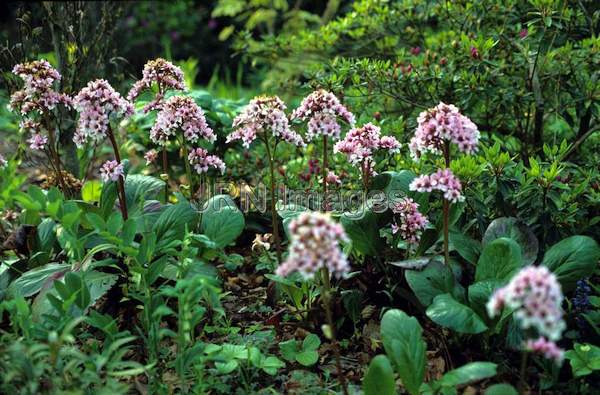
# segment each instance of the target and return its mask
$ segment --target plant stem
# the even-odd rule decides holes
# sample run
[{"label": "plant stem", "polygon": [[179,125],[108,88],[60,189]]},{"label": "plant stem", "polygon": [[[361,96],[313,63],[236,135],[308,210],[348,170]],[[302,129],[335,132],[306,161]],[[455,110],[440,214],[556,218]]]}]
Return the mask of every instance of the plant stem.
[{"label": "plant stem", "polygon": [[331,286],[328,268],[324,267],[321,269],[322,279],[322,286],[323,284],[322,294],[323,302],[326,314],[327,323],[330,330],[332,346],[334,353],[338,378],[344,395],[348,395],[347,384],[342,370],[340,353],[336,337],[336,330],[333,318],[331,306],[333,300],[331,290]]},{"label": "plant stem", "polygon": [[188,158],[189,152],[184,142],[182,145],[183,154],[184,158],[183,158],[185,166],[186,174],[188,180],[190,191],[190,199],[194,201],[194,187],[191,168]]},{"label": "plant stem", "polygon": [[526,377],[526,373],[528,360],[528,352],[524,351],[522,354],[520,371],[520,375],[518,387],[518,393],[521,395],[524,395]]},{"label": "plant stem", "polygon": [[[443,203],[443,222],[444,244],[444,262],[447,266],[449,263],[449,225],[450,203],[448,200],[444,198]],[[444,141],[443,151],[445,162],[446,169],[450,167],[450,149],[448,141]]]},{"label": "plant stem", "polygon": [[52,158],[50,162],[54,162],[54,166],[57,180],[61,186],[63,193],[68,194],[67,186],[64,180],[61,168],[61,164],[56,145],[56,140],[54,130],[51,126],[50,122],[46,117],[46,127],[48,131],[49,143],[49,151],[50,153],[49,158]]},{"label": "plant stem", "polygon": [[[127,209],[125,192],[124,183],[124,177],[122,174],[117,181],[118,190],[118,194],[123,220],[128,220],[128,213]],[[121,159],[119,151],[112,128],[108,125],[108,136],[113,148],[115,158],[118,164],[121,164]]]},{"label": "plant stem", "polygon": [[322,171],[323,193],[323,205],[324,211],[327,211],[327,179],[328,169],[327,140],[327,136],[323,134],[323,156]]},{"label": "plant stem", "polygon": [[271,153],[268,136],[264,138],[270,170],[270,184],[271,206],[271,211],[273,234],[273,238],[276,248],[278,264],[281,264],[282,260],[282,256],[281,249],[279,233],[278,221],[276,209],[276,204],[275,179],[274,159]]},{"label": "plant stem", "polygon": [[168,161],[167,156],[166,145],[164,145],[162,151],[162,163],[165,185],[164,195],[165,201],[165,205],[168,201],[169,190],[168,177]]}]

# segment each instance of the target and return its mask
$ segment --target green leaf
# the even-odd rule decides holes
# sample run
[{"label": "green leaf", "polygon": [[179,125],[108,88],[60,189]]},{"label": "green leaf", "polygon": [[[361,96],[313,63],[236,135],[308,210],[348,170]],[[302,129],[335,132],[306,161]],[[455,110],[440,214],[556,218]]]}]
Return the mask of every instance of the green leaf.
[{"label": "green leaf", "polygon": [[573,374],[576,377],[588,375],[595,371],[600,370],[600,348],[592,344],[586,344],[574,343],[574,350],[570,350],[565,353],[565,358],[569,360]]},{"label": "green leaf", "polygon": [[314,334],[311,333],[306,336],[303,341],[302,345],[302,349],[305,350],[316,350],[320,347],[321,342],[318,336]]},{"label": "green leaf", "polygon": [[509,238],[513,240],[520,246],[523,257],[524,265],[532,264],[537,258],[539,247],[539,243],[535,235],[529,227],[523,222],[513,217],[501,217],[492,221],[486,230],[482,240],[483,247],[499,238]]},{"label": "green leaf", "polygon": [[380,236],[379,232],[379,228],[376,215],[364,205],[356,212],[342,214],[340,221],[352,243],[352,248],[364,255],[375,256],[379,254],[383,245],[383,241]]},{"label": "green leaf", "polygon": [[201,229],[204,234],[214,241],[218,248],[223,248],[233,242],[243,231],[245,224],[243,213],[237,207],[229,195],[217,195],[208,200],[202,214]]},{"label": "green leaf", "polygon": [[84,184],[81,190],[81,197],[84,202],[99,202],[101,197],[103,184],[97,180],[87,180]]},{"label": "green leaf", "polygon": [[276,357],[272,356],[268,356],[262,361],[261,366],[262,370],[266,373],[272,376],[276,374],[278,370],[284,367],[285,367],[285,363]]},{"label": "green leaf", "polygon": [[313,365],[318,361],[319,355],[317,351],[311,350],[306,350],[298,353],[295,358],[297,362],[304,366],[309,366]]},{"label": "green leaf", "polygon": [[484,395],[518,395],[517,391],[512,385],[504,383],[499,383],[501,384],[495,384],[489,387],[485,390]]},{"label": "green leaf", "polygon": [[443,294],[435,297],[431,306],[427,309],[426,314],[433,321],[440,325],[454,330],[460,333],[476,334],[485,331],[487,327],[480,317],[469,307],[462,304],[457,301],[449,294]]},{"label": "green leaf", "polygon": [[589,275],[596,269],[598,261],[600,258],[600,249],[597,242],[590,237],[577,235],[565,239],[552,246],[545,254],[542,263],[555,273],[564,290],[568,291],[574,288],[578,280]]},{"label": "green leaf", "polygon": [[367,372],[363,380],[362,387],[365,395],[396,395],[394,374],[389,359],[384,355],[377,355],[372,359]]},{"label": "green leaf", "polygon": [[459,232],[450,231],[449,236],[449,241],[450,247],[457,251],[461,257],[465,259],[468,263],[475,264],[477,261],[477,259],[481,252],[481,244],[477,241]]},{"label": "green leaf", "polygon": [[520,247],[516,242],[511,239],[505,238],[500,238],[491,242],[485,246],[477,264],[475,276],[475,281],[480,281],[490,279],[504,280],[511,276],[523,264]]},{"label": "green leaf", "polygon": [[442,386],[451,387],[462,385],[470,384],[483,379],[495,376],[497,373],[496,369],[497,365],[490,362],[472,362],[445,373],[439,382]]},{"label": "green leaf", "polygon": [[416,318],[410,317],[401,310],[394,309],[386,312],[383,317],[381,323],[381,334],[385,350],[387,355],[391,360],[402,381],[403,384],[410,394],[415,395],[419,393],[419,388],[423,382],[425,371],[425,361],[426,345],[422,337],[422,329]]},{"label": "green leaf", "polygon": [[480,281],[470,285],[468,289],[468,297],[469,303],[472,309],[481,317],[487,317],[486,305],[494,291],[502,285],[502,281],[491,279],[489,280]]},{"label": "green leaf", "polygon": [[279,343],[280,352],[283,358],[289,361],[294,361],[299,350],[299,343],[296,339],[291,339],[286,341]]},{"label": "green leaf", "polygon": [[431,260],[429,264],[421,271],[413,270],[406,270],[404,275],[409,286],[415,294],[423,306],[429,306],[434,298],[438,295],[448,293],[453,293],[456,286],[454,275],[450,267],[436,260]]},{"label": "green leaf", "polygon": [[136,174],[132,175],[127,175],[125,182],[125,193],[127,206],[129,210],[133,212],[139,210],[141,203],[147,200],[157,199],[160,192],[164,190],[164,181],[154,177]]},{"label": "green leaf", "polygon": [[189,230],[194,230],[198,216],[196,212],[187,201],[182,201],[174,205],[168,206],[160,215],[154,224],[153,231],[156,235],[157,244],[156,251],[168,245],[173,241],[183,239],[186,227],[187,226]]},{"label": "green leaf", "polygon": [[47,282],[53,278],[59,278],[70,269],[70,265],[66,264],[48,264],[28,271],[11,283],[9,290],[10,294],[15,296],[20,295],[24,297],[29,297],[37,293]]}]

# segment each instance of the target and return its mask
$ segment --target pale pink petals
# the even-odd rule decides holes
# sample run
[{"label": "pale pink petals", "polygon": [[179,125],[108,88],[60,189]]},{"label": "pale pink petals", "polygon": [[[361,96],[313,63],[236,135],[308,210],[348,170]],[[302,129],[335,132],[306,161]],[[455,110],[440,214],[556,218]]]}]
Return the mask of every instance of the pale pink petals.
[{"label": "pale pink petals", "polygon": [[124,168],[122,163],[118,163],[115,159],[104,163],[100,170],[100,174],[101,178],[104,182],[113,181],[117,181],[120,177],[124,175]]},{"label": "pale pink petals", "polygon": [[211,168],[218,170],[222,174],[224,173],[226,168],[224,162],[219,158],[215,155],[209,155],[207,151],[201,148],[198,148],[191,150],[188,156],[188,159],[190,163],[194,168],[198,174],[206,173]]},{"label": "pale pink petals", "polygon": [[298,119],[304,121],[308,121],[308,126],[306,138],[309,142],[318,136],[324,136],[331,137],[335,140],[339,139],[341,128],[337,120],[342,119],[351,126],[354,126],[355,120],[354,116],[339,100],[334,94],[323,90],[318,90],[305,97],[298,108],[293,111],[291,119]]},{"label": "pale pink petals", "polygon": [[436,190],[443,192],[445,199],[452,202],[464,201],[464,197],[462,194],[462,186],[460,180],[454,175],[450,169],[439,169],[437,172],[430,175],[423,175],[416,178],[412,181],[409,187],[411,191],[425,192],[429,192]]},{"label": "pale pink petals", "polygon": [[544,266],[527,266],[514,276],[506,286],[495,291],[487,305],[488,314],[492,317],[497,316],[505,306],[514,310],[514,314],[523,329],[534,328],[541,334],[552,340],[558,340],[566,327],[563,317],[563,311],[561,305],[564,299],[560,285],[557,280],[555,275]]},{"label": "pale pink petals", "polygon": [[429,223],[428,219],[418,211],[419,205],[410,198],[403,198],[393,204],[391,208],[392,212],[395,214],[391,232],[395,234],[399,232],[402,239],[412,244],[417,244],[419,241],[422,233]]},{"label": "pale pink petals", "polygon": [[342,277],[348,273],[350,269],[347,258],[340,248],[339,242],[347,242],[348,239],[342,226],[334,221],[326,214],[315,212],[303,212],[295,219],[291,221],[289,228],[291,235],[291,242],[287,259],[276,269],[276,275],[285,276],[295,271],[299,272],[306,279],[312,278],[323,267],[327,268],[330,273],[337,277]]}]

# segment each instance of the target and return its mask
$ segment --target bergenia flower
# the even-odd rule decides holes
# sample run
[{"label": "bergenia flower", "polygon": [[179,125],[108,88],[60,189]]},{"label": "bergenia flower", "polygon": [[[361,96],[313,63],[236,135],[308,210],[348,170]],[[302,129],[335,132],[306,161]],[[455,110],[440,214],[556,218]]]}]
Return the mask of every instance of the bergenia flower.
[{"label": "bergenia flower", "polygon": [[295,219],[291,221],[289,228],[291,236],[291,243],[289,249],[289,254],[285,262],[277,268],[276,275],[285,276],[295,271],[299,272],[305,279],[310,279],[323,267],[327,268],[331,274],[337,277],[342,277],[348,273],[350,268],[346,255],[342,252],[339,243],[349,241],[342,226],[334,221],[326,214],[315,212],[303,212]]},{"label": "bergenia flower", "polygon": [[201,137],[211,142],[216,141],[216,135],[207,123],[203,110],[198,106],[192,98],[181,96],[173,96],[166,101],[162,106],[160,111],[157,116],[155,124],[151,127],[150,137],[153,142],[159,145],[165,145],[170,137],[181,131],[185,140],[191,143],[196,143]]},{"label": "bergenia flower", "polygon": [[191,150],[188,156],[189,163],[192,165],[198,174],[206,173],[211,167],[221,172],[221,174],[224,174],[226,168],[224,162],[219,158],[215,155],[209,155],[205,149],[199,148]]},{"label": "bergenia flower", "polygon": [[470,119],[459,112],[458,108],[453,105],[448,105],[442,102],[435,107],[425,111],[420,114],[417,121],[418,125],[414,136],[411,140],[409,146],[413,157],[418,158],[422,153],[426,152],[441,153],[445,141],[456,144],[461,152],[471,154],[477,150],[480,134],[476,126]]},{"label": "bergenia flower", "polygon": [[34,111],[40,113],[46,113],[55,108],[57,104],[62,104],[67,106],[71,106],[71,98],[67,95],[59,93],[53,89],[54,83],[60,81],[61,77],[57,70],[52,67],[46,60],[39,60],[15,65],[12,72],[24,81],[24,85],[23,89],[16,92],[11,95],[9,106],[12,111],[18,111],[23,115],[27,115]]},{"label": "bergenia flower", "polygon": [[39,134],[33,134],[30,139],[26,141],[31,145],[29,145],[32,150],[43,150],[48,142],[48,138],[46,136]]},{"label": "bergenia flower", "polygon": [[340,179],[333,171],[329,170],[327,175],[326,177],[326,181],[329,185],[333,185],[337,184],[339,185],[342,183]]},{"label": "bergenia flower", "polygon": [[144,156],[145,161],[146,159],[146,165],[148,165],[152,163],[156,160],[158,156],[158,152],[156,150],[152,149],[151,148]]},{"label": "bergenia flower", "polygon": [[74,100],[74,107],[79,113],[79,118],[76,131],[74,138],[74,142],[80,147],[87,141],[100,142],[106,137],[111,119],[119,117],[130,117],[133,113],[133,107],[131,103],[126,100],[117,92],[112,87],[106,80],[100,79],[88,83],[77,95]]},{"label": "bergenia flower", "polygon": [[505,306],[513,310],[515,316],[523,329],[535,328],[540,335],[554,341],[558,340],[566,327],[563,317],[562,303],[564,299],[561,288],[554,274],[545,266],[527,266],[519,271],[506,286],[495,291],[487,304],[488,314],[492,317],[498,316]]},{"label": "bergenia flower", "polygon": [[392,231],[394,234],[399,232],[402,239],[412,244],[417,244],[419,241],[422,233],[426,228],[429,223],[428,219],[422,214],[418,210],[419,205],[410,198],[407,197],[393,203],[391,209],[394,214],[394,221],[392,225]]},{"label": "bergenia flower", "polygon": [[276,96],[260,96],[252,99],[249,103],[234,120],[232,126],[234,131],[227,136],[226,142],[241,140],[244,147],[249,148],[250,144],[258,137],[270,134],[275,137],[297,146],[304,146],[305,144],[300,135],[295,132],[290,128],[289,121],[285,113],[286,106],[280,98]]},{"label": "bergenia flower", "polygon": [[438,171],[430,175],[422,175],[414,179],[409,186],[411,191],[425,192],[429,192],[436,190],[443,192],[445,199],[452,202],[464,201],[464,197],[462,194],[462,186],[460,180],[454,175],[450,169],[438,169]]},{"label": "bergenia flower", "polygon": [[376,126],[371,123],[367,123],[361,127],[352,128],[346,135],[343,140],[338,141],[334,146],[334,153],[340,152],[346,155],[349,162],[355,165],[362,165],[365,159],[371,160],[373,155],[376,150],[383,149],[389,150],[390,153],[394,153],[399,152],[400,144],[393,136],[385,136],[381,137],[380,127]]},{"label": "bergenia flower", "polygon": [[164,96],[166,90],[174,90],[185,91],[186,89],[183,70],[166,60],[161,58],[157,58],[146,63],[144,67],[142,79],[135,83],[127,95],[128,100],[133,101],[139,96],[142,91],[151,89],[154,83],[158,86],[159,90],[153,101],[148,104],[144,107],[144,113],[156,109],[160,109]]},{"label": "bergenia flower", "polygon": [[318,136],[324,136],[331,137],[336,140],[340,137],[341,127],[337,119],[341,119],[353,127],[355,123],[355,117],[345,106],[341,104],[338,98],[333,94],[324,90],[318,90],[305,97],[298,108],[293,111],[291,118],[292,120],[296,119],[309,122],[306,137],[307,141],[311,141]]},{"label": "bergenia flower", "polygon": [[118,162],[114,160],[106,161],[102,166],[100,172],[101,179],[105,182],[112,181],[117,181],[120,177],[124,175],[124,169],[123,164]]},{"label": "bergenia flower", "polygon": [[525,350],[540,354],[547,359],[552,360],[559,366],[562,365],[564,358],[564,351],[554,342],[548,340],[542,336],[537,339],[530,339],[526,341],[525,346]]}]

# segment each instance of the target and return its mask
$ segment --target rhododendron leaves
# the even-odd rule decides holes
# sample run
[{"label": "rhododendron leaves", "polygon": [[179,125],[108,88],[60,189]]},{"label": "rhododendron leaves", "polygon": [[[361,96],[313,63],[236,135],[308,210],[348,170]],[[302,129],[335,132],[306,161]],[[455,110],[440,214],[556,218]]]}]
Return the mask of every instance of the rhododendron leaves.
[{"label": "rhododendron leaves", "polygon": [[469,307],[455,300],[452,295],[448,294],[439,295],[435,297],[431,306],[427,309],[426,314],[432,321],[444,327],[452,329],[457,332],[462,333],[476,334],[485,331],[488,327],[478,315]]},{"label": "rhododendron leaves", "polygon": [[233,201],[228,195],[218,195],[209,199],[202,214],[201,229],[203,233],[216,243],[217,248],[223,248],[233,242],[240,235],[244,228],[245,224],[244,216]]},{"label": "rhododendron leaves", "polygon": [[578,235],[567,238],[553,245],[545,254],[542,263],[555,273],[564,290],[568,290],[573,289],[577,281],[584,277],[589,276],[594,270],[600,257],[600,249],[597,242],[593,239],[587,236]]},{"label": "rhododendron leaves", "polygon": [[365,395],[394,395],[396,394],[394,373],[389,360],[385,355],[378,355],[372,359],[367,372],[363,380],[363,390]]},{"label": "rhododendron leaves", "polygon": [[402,381],[403,385],[411,395],[419,394],[419,389],[423,381],[425,372],[426,350],[426,345],[422,338],[422,328],[416,318],[410,317],[401,310],[394,309],[386,312],[383,317],[381,323],[381,335],[386,353],[391,360]]},{"label": "rhododendron leaves", "polygon": [[513,217],[503,217],[493,220],[486,230],[482,240],[484,246],[499,238],[504,237],[512,239],[520,245],[523,256],[523,264],[526,265],[532,264],[537,258],[539,247],[538,240],[529,227],[525,223],[518,219]]},{"label": "rhododendron leaves", "polygon": [[501,238],[493,241],[485,246],[481,255],[478,261],[475,276],[476,281],[491,279],[503,280],[509,277],[519,268],[523,266],[523,263],[520,246],[513,240],[508,238]]},{"label": "rhododendron leaves", "polygon": [[436,260],[432,260],[422,271],[408,270],[405,273],[405,277],[408,284],[419,300],[424,306],[429,306],[435,297],[441,294],[449,293],[454,295],[459,299],[463,297],[464,291],[460,285],[456,283],[453,273],[450,267]]}]

